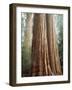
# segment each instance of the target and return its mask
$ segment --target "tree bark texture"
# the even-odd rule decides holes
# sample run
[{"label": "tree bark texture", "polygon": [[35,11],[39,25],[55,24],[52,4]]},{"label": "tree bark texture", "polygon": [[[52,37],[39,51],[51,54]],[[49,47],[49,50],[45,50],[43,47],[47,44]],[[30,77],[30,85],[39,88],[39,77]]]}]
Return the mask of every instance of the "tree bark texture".
[{"label": "tree bark texture", "polygon": [[57,40],[55,29],[55,21],[53,20],[55,20],[53,15],[46,15],[46,19],[47,29],[47,39],[48,45],[49,51],[48,49],[49,55],[49,57],[51,69],[53,73],[53,74],[58,75],[62,74],[60,62],[58,49]]},{"label": "tree bark texture", "polygon": [[58,48],[56,38],[57,40],[56,36],[55,27],[54,21],[54,17],[53,15],[39,14],[35,14],[34,17],[33,29],[33,33],[32,48],[32,56],[31,54],[32,58],[32,76],[36,76],[49,75],[60,75],[62,74],[60,62]]},{"label": "tree bark texture", "polygon": [[47,75],[52,75],[52,72],[50,64],[48,48],[47,37],[47,28],[46,24],[47,26],[46,21],[46,15],[44,14],[35,14],[34,16],[34,20],[33,33],[32,48],[32,76],[36,76],[40,75],[38,76]]}]

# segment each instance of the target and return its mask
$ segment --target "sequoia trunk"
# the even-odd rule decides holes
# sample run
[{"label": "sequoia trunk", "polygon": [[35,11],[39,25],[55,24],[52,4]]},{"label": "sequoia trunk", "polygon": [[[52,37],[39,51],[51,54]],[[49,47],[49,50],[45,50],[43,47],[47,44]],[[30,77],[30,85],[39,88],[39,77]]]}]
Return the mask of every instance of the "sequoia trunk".
[{"label": "sequoia trunk", "polygon": [[55,28],[54,15],[46,15],[47,31],[47,37],[48,45],[49,53],[49,57],[51,69],[53,73],[53,74],[58,75],[62,74],[60,62],[58,48],[56,35]]},{"label": "sequoia trunk", "polygon": [[39,76],[44,75],[51,75],[52,73],[49,60],[48,46],[47,39],[47,30],[46,26],[47,28],[46,23],[46,15],[44,14],[35,14],[34,16],[34,20],[33,33],[32,48],[32,76],[34,76],[41,75]]}]

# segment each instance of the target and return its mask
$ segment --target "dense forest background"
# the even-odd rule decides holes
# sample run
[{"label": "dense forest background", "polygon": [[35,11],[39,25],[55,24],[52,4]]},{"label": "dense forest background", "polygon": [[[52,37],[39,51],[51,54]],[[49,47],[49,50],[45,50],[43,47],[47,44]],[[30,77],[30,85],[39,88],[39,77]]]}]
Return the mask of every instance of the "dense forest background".
[{"label": "dense forest background", "polygon": [[[31,69],[32,71],[32,47],[33,33],[33,29],[31,28],[33,28],[34,14],[32,13],[23,13],[22,11],[21,16],[21,50],[22,64],[21,62],[22,66],[21,64],[22,68],[22,77],[27,76],[32,76],[32,74],[30,73],[32,73]],[[57,14],[51,16],[55,17],[54,18],[55,29],[56,33],[57,41],[58,48],[60,61],[61,65],[61,69],[63,73],[63,15]],[[52,75],[54,75],[53,73]]]}]

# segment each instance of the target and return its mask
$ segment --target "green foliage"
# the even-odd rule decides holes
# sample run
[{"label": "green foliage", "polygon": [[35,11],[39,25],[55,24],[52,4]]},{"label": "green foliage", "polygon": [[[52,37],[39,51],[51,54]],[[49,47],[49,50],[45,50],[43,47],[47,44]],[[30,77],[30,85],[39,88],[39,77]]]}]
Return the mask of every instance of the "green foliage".
[{"label": "green foliage", "polygon": [[31,51],[30,48],[28,48],[22,47],[22,55],[23,65],[26,66],[30,64],[31,55]]},{"label": "green foliage", "polygon": [[27,75],[25,76],[29,75],[29,71],[31,67],[31,52],[30,48],[22,47],[22,71],[24,76]]},{"label": "green foliage", "polygon": [[62,68],[63,68],[63,15],[56,15],[56,28],[58,40],[58,44],[59,52],[60,60]]},{"label": "green foliage", "polygon": [[28,26],[27,28],[27,22],[28,16],[27,15],[29,14],[25,13],[22,13],[21,16],[21,53],[22,67],[22,76],[28,76],[29,74],[29,73],[31,66],[31,49],[29,37],[29,30],[27,30]]}]

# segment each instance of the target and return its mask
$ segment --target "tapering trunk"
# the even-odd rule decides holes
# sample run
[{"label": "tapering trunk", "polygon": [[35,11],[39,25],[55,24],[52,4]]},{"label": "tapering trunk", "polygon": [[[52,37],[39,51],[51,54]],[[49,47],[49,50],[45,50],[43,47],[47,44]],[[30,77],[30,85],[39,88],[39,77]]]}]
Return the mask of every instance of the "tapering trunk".
[{"label": "tapering trunk", "polygon": [[47,28],[46,23],[46,15],[44,14],[35,14],[34,17],[34,21],[33,25],[34,23],[33,29],[33,33],[32,48],[32,76],[43,75],[51,75],[52,73],[49,60],[48,46],[47,39],[47,30],[46,26]]},{"label": "tapering trunk", "polygon": [[53,73],[53,74],[58,75],[62,74],[60,62],[58,49],[57,40],[55,29],[55,26],[54,15],[46,15],[47,31],[47,39],[48,43],[49,55],[50,63],[51,69]]}]

